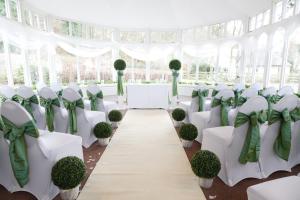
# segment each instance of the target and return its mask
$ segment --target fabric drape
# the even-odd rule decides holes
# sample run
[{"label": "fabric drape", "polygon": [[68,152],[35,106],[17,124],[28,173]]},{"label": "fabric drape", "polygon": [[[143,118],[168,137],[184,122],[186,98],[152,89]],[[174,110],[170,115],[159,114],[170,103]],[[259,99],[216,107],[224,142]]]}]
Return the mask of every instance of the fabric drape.
[{"label": "fabric drape", "polygon": [[97,99],[100,98],[98,99],[103,99],[103,95],[102,91],[100,91],[96,94],[92,94],[91,92],[87,91],[87,95],[89,100],[90,100],[91,108],[92,111],[98,111],[98,104]]},{"label": "fabric drape", "polygon": [[209,92],[208,89],[204,89],[206,90],[194,90],[192,93],[192,98],[198,98],[198,112],[204,111],[205,97],[207,97]]},{"label": "fabric drape", "polygon": [[172,78],[173,76],[172,83],[172,96],[176,96],[178,95],[178,91],[177,82],[179,74],[178,71],[174,70],[172,72]]},{"label": "fabric drape", "polygon": [[20,102],[23,107],[28,111],[34,120],[35,120],[33,113],[32,107],[32,103],[35,104],[39,104],[39,103],[38,99],[36,95],[34,95],[28,98],[24,98],[19,96]]},{"label": "fabric drape", "polygon": [[124,74],[123,71],[119,70],[118,69],[117,76],[118,74],[117,81],[117,92],[118,96],[123,96],[124,93],[123,88],[123,78],[122,78]]}]

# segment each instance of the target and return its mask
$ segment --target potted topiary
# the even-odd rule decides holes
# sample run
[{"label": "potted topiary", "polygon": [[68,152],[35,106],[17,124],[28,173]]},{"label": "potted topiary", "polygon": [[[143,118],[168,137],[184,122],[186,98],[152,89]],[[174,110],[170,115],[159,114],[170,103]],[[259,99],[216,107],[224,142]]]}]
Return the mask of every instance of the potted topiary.
[{"label": "potted topiary", "polygon": [[177,108],[173,110],[172,115],[173,118],[175,123],[174,122],[175,127],[179,127],[184,119],[185,119],[186,115],[186,114],[184,110],[180,108]]},{"label": "potted topiary", "polygon": [[179,131],[179,135],[181,139],[183,147],[188,148],[192,146],[193,140],[197,138],[198,132],[196,126],[193,126],[195,125],[188,123],[190,124],[186,124],[182,125],[182,126]]},{"label": "potted topiary", "polygon": [[126,63],[125,61],[121,59],[116,59],[114,63],[114,67],[117,72],[118,77],[117,80],[117,88],[118,100],[119,104],[122,104],[123,102],[123,98],[122,98],[124,94],[123,85],[123,80],[122,78],[124,74],[123,72],[126,68]]},{"label": "potted topiary", "polygon": [[109,112],[108,117],[109,121],[112,122],[112,126],[113,128],[117,128],[118,127],[118,123],[122,120],[122,113],[120,111],[116,110],[113,110]]},{"label": "potted topiary", "polygon": [[102,146],[107,146],[109,142],[109,138],[111,137],[112,133],[112,128],[110,124],[105,122],[101,122],[97,124],[96,125],[93,130],[95,137],[99,138],[98,139],[99,144]]},{"label": "potted topiary", "polygon": [[219,159],[213,152],[206,150],[200,150],[192,157],[191,162],[191,166],[193,171],[199,178],[199,185],[204,188],[209,188],[211,187],[213,182],[213,178],[217,176],[221,168],[221,164]]},{"label": "potted topiary", "polygon": [[79,187],[82,180],[84,179],[86,171],[84,163],[80,158],[73,156],[69,156],[59,160],[52,168],[51,176],[54,184],[55,185],[60,188],[60,195],[63,200],[75,200],[77,197],[79,193]]}]

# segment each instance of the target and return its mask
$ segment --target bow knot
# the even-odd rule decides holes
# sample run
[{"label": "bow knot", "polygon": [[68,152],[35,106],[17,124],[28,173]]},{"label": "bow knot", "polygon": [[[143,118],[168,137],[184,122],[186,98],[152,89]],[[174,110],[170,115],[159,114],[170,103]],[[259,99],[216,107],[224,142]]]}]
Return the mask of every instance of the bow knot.
[{"label": "bow knot", "polygon": [[193,98],[197,97],[198,99],[198,105],[199,103],[198,107],[199,105],[198,109],[198,112],[204,111],[204,101],[205,99],[203,98],[208,96],[208,90],[206,89],[204,90],[194,90],[192,94],[192,98]]},{"label": "bow knot", "polygon": [[69,126],[71,134],[73,134],[77,132],[77,120],[76,107],[78,107],[84,109],[84,105],[82,100],[81,98],[75,101],[71,102],[65,99],[63,99],[63,104],[64,102],[65,107],[68,111],[69,119]]},{"label": "bow knot", "polygon": [[212,108],[217,107],[215,106],[220,106],[220,112],[221,126],[228,126],[229,124],[228,115],[229,107],[233,105],[233,98],[231,97],[227,99],[226,99],[222,97],[221,99],[214,98],[212,104]]},{"label": "bow knot", "polygon": [[258,114],[255,112],[254,112],[250,114],[250,125],[253,126],[257,126],[258,124]]},{"label": "bow knot", "polygon": [[291,121],[291,118],[289,110],[286,108],[282,111],[282,117],[284,121],[284,122],[288,122]]},{"label": "bow knot", "polygon": [[60,104],[58,98],[53,99],[47,98],[49,99],[46,99],[42,97],[40,97],[40,100],[41,106],[45,107],[46,115],[46,121],[48,129],[51,133],[54,129],[54,111],[53,107],[54,105],[58,107],[60,107]]},{"label": "bow knot", "polygon": [[91,92],[87,91],[87,95],[90,101],[91,105],[91,110],[93,111],[97,111],[98,109],[98,101],[97,103],[98,98],[101,99],[103,99],[103,95],[102,91],[100,91],[96,94],[92,94]]}]

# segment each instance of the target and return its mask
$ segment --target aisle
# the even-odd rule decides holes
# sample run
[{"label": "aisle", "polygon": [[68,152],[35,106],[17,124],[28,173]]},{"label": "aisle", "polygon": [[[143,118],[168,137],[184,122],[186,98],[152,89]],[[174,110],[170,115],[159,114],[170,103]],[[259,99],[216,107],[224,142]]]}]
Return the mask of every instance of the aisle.
[{"label": "aisle", "polygon": [[204,195],[197,183],[197,179],[191,170],[189,162],[178,138],[168,113],[163,110],[129,110],[106,150],[89,178],[78,199],[81,200],[166,200],[200,200],[205,199]]}]

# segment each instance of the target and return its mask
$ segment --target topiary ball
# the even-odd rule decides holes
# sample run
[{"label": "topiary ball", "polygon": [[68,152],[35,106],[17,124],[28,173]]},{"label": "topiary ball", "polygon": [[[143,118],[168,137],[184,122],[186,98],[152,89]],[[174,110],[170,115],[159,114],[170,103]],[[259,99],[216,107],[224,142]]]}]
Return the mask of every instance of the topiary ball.
[{"label": "topiary ball", "polygon": [[198,136],[198,132],[196,126],[195,126],[192,124],[189,123],[187,124],[182,125],[182,126],[179,131],[179,134],[180,138],[185,139],[183,140],[193,141]]},{"label": "topiary ball", "polygon": [[122,120],[122,113],[120,111],[116,110],[111,110],[113,111],[110,111],[108,115],[108,119],[112,122],[118,122]]},{"label": "topiary ball", "polygon": [[169,64],[169,68],[172,70],[176,70],[177,71],[181,69],[181,62],[179,60],[175,59],[173,60],[171,60]]},{"label": "topiary ball", "polygon": [[221,168],[221,164],[219,159],[213,152],[206,150],[200,150],[192,157],[191,162],[191,166],[194,173],[199,177],[204,178],[211,179],[217,176]]},{"label": "topiary ball", "polygon": [[101,123],[97,123],[93,130],[95,137],[100,138],[109,138],[112,134],[112,128],[110,124],[105,122],[99,122]]},{"label": "topiary ball", "polygon": [[126,66],[126,62],[125,61],[121,59],[117,59],[116,61],[115,59],[114,66],[115,70],[125,70]]},{"label": "topiary ball", "polygon": [[59,160],[52,168],[51,176],[54,184],[55,185],[61,189],[64,190],[72,189],[79,185],[84,178],[85,176],[86,169],[83,161],[77,157],[73,156],[69,156]]},{"label": "topiary ball", "polygon": [[185,119],[186,115],[185,111],[184,110],[180,108],[177,108],[173,110],[172,115],[172,116],[175,121],[183,121]]}]

